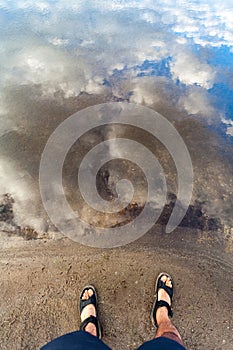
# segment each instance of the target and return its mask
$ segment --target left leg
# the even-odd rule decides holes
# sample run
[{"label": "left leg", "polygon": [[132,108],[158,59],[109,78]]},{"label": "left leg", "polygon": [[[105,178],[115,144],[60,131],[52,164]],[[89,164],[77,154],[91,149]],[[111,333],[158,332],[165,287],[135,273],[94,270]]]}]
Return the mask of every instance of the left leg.
[{"label": "left leg", "polygon": [[112,350],[106,345],[98,338],[85,331],[77,331],[75,332],[69,333],[55,339],[41,348],[41,350]]},{"label": "left leg", "polygon": [[94,286],[88,286],[83,289],[80,298],[80,306],[81,320],[80,331],[73,332],[62,336],[54,340],[41,348],[41,350],[109,350],[111,349],[100,340],[101,336],[101,330],[99,321],[97,315],[97,295]]}]

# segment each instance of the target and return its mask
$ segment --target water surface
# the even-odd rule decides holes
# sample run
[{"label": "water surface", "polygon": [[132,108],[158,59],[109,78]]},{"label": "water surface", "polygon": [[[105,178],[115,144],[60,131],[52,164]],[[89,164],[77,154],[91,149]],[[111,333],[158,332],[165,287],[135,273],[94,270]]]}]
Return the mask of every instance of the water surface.
[{"label": "water surface", "polygon": [[[0,31],[1,45],[0,49],[1,71],[0,91],[1,95],[0,122],[0,189],[2,194],[9,193],[14,197],[15,222],[19,225],[28,225],[38,230],[48,230],[38,190],[38,171],[41,154],[51,132],[70,115],[88,106],[110,101],[124,101],[145,105],[161,113],[176,127],[188,148],[192,159],[194,171],[194,188],[191,206],[197,204],[206,217],[218,220],[224,225],[233,227],[232,211],[233,207],[233,71],[233,6],[230,0],[218,1],[112,1],[18,1],[0,1]],[[165,171],[169,193],[177,194],[177,182],[175,168],[165,149],[156,141],[139,132],[116,127],[112,129],[98,130],[86,137],[69,152],[64,181],[73,206],[84,206],[71,197],[76,178],[77,165],[85,151],[99,142],[113,136],[136,137],[139,142],[144,143],[156,153]],[[123,165],[110,165],[111,183],[117,178],[117,170]],[[139,187],[143,182],[140,174],[135,177]],[[102,192],[102,196],[108,198],[109,193]],[[126,170],[130,176],[131,164]]]}]

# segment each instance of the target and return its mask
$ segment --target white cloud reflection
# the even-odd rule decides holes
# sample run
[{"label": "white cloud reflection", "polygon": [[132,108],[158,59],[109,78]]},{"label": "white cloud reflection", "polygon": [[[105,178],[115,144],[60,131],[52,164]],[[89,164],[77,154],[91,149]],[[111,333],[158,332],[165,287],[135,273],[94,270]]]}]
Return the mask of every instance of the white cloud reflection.
[{"label": "white cloud reflection", "polygon": [[[43,1],[39,2],[18,0],[13,2],[1,1],[0,6],[3,12],[3,19],[1,34],[3,40],[1,60],[3,73],[2,78],[2,84],[9,82],[28,83],[43,83],[48,90],[63,88],[68,96],[72,94],[77,95],[82,91],[90,91],[90,85],[93,81],[100,85],[103,79],[111,75],[113,69],[126,66],[131,67],[142,64],[144,60],[157,61],[172,57],[171,70],[173,79],[178,79],[185,84],[189,85],[196,84],[208,89],[213,85],[215,77],[214,69],[206,61],[199,61],[198,54],[190,51],[190,39],[202,46],[210,46],[233,45],[233,17],[229,7],[231,2],[202,2],[194,1],[188,2],[178,1],[175,5],[174,1],[155,2],[151,1],[93,1],[89,2],[81,1]],[[7,18],[8,11],[13,11],[9,22]],[[94,83],[95,87],[92,91],[97,91],[97,85]],[[70,83],[62,84],[66,80]]]},{"label": "white cloud reflection", "polygon": [[201,62],[193,53],[189,52],[185,52],[181,51],[173,58],[171,65],[171,69],[172,75],[174,79],[179,79],[183,83],[187,85],[195,85],[193,84],[199,85],[207,89],[209,89],[213,86],[215,77],[215,70],[211,66],[204,62]]},{"label": "white cloud reflection", "polygon": [[[230,1],[200,1],[194,0],[185,2],[168,0],[164,1],[130,1],[116,0],[112,2],[106,1],[72,1],[68,2],[64,0],[48,1],[17,0],[13,2],[0,0],[0,10],[2,14],[2,22],[0,26],[0,37],[2,41],[0,53],[1,64],[0,68],[1,74],[0,89],[13,85],[40,85],[43,96],[55,97],[58,92],[62,92],[65,98],[76,96],[83,92],[91,94],[102,94],[110,90],[118,90],[118,96],[125,96],[132,91],[131,101],[152,105],[157,95],[149,92],[146,86],[157,85],[156,75],[162,75],[166,79],[172,79],[175,83],[178,81],[187,87],[187,91],[177,102],[177,106],[183,108],[187,113],[208,116],[214,112],[205,90],[211,89],[219,78],[217,67],[210,65],[208,51],[200,53],[192,44],[197,43],[203,50],[224,45],[233,46],[233,6]],[[153,67],[141,68],[145,61],[157,63],[166,61],[167,72],[153,73]],[[116,89],[116,73],[125,75],[128,82],[119,95],[119,88]],[[135,79],[141,71],[146,76],[142,79]],[[200,103],[195,107],[195,99]],[[190,92],[192,85],[194,90]]]},{"label": "white cloud reflection", "polygon": [[226,134],[232,136],[233,136],[233,120],[229,120],[229,119],[222,118],[222,122],[227,126]]},{"label": "white cloud reflection", "polygon": [[178,103],[179,106],[183,109],[190,115],[201,115],[205,117],[215,117],[215,110],[212,106],[207,93],[204,89],[200,89],[195,86],[194,87],[190,87],[185,95],[180,96]]}]

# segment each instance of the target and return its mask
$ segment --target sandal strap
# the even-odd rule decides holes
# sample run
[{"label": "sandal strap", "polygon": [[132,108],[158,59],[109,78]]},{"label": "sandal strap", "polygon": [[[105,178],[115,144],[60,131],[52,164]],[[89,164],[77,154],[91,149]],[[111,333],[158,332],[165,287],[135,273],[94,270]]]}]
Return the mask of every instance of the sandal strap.
[{"label": "sandal strap", "polygon": [[90,316],[83,321],[80,325],[80,330],[85,331],[86,326],[90,323],[94,324],[96,328],[97,334],[98,339],[100,336],[99,327],[99,323],[97,317],[96,317],[92,315]]},{"label": "sandal strap", "polygon": [[153,315],[155,323],[155,326],[158,327],[157,321],[156,318],[156,314],[157,310],[161,307],[166,307],[168,311],[168,316],[172,317],[173,316],[173,312],[170,305],[165,301],[163,300],[159,300],[161,301],[156,301],[155,307],[154,308]]},{"label": "sandal strap", "polygon": [[[94,294],[87,299],[85,301],[84,299],[80,299],[80,314],[82,311],[86,306],[91,304],[95,306],[96,309],[97,302],[95,293],[92,293]],[[83,295],[85,291],[84,289],[83,293]]]}]

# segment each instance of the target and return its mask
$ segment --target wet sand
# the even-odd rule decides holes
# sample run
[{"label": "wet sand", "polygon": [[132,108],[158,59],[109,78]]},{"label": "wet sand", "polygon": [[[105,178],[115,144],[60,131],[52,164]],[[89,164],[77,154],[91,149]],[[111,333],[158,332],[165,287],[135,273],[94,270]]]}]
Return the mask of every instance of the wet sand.
[{"label": "wet sand", "polygon": [[167,236],[160,226],[156,226],[152,231],[139,240],[129,245],[114,249],[99,249],[83,246],[66,239],[52,239],[44,238],[28,241],[18,237],[6,237],[0,252],[1,275],[0,279],[1,303],[1,349],[38,349],[48,341],[67,332],[74,331],[79,327],[78,296],[83,286],[89,282],[95,285],[99,295],[99,313],[104,335],[103,340],[114,349],[136,349],[142,342],[153,338],[155,331],[150,320],[150,313],[153,302],[155,278],[159,272],[166,271],[173,275],[175,283],[174,314],[173,322],[180,330],[187,348],[192,350],[217,349],[231,349],[233,345],[233,319],[232,315],[233,271],[232,244],[214,235],[188,229],[180,228]]}]

